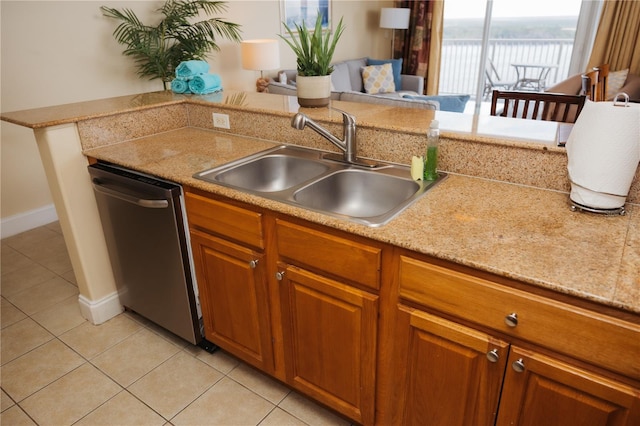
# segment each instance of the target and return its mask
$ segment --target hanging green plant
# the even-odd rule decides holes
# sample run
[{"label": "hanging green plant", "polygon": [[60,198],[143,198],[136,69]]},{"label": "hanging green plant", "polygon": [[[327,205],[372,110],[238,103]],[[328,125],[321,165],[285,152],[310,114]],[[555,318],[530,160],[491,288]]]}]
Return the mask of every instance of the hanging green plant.
[{"label": "hanging green plant", "polygon": [[208,51],[220,51],[215,37],[221,37],[236,42],[241,41],[239,25],[216,17],[192,23],[188,19],[196,17],[203,11],[206,15],[218,14],[227,10],[226,2],[205,0],[167,0],[161,8],[156,10],[165,17],[155,26],[144,25],[132,10],[127,8],[120,10],[104,6],[100,8],[104,16],[121,21],[113,33],[117,42],[125,46],[124,55],[133,57],[137,65],[139,76],[162,80],[164,89],[167,90],[167,83],[173,79],[176,67],[183,61],[192,60],[205,60]]}]

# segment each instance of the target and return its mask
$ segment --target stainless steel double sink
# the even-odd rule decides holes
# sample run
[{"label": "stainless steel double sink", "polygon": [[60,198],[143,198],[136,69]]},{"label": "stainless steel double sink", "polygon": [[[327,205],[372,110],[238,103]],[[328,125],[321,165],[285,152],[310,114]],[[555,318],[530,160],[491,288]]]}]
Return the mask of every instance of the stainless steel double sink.
[{"label": "stainless steel double sink", "polygon": [[281,145],[217,167],[196,173],[195,178],[218,184],[256,195],[374,227],[383,225],[387,223],[447,176],[441,172],[437,181],[415,181],[411,179],[409,167],[392,163],[378,162],[367,167],[331,160],[335,155],[324,151],[288,145]]}]

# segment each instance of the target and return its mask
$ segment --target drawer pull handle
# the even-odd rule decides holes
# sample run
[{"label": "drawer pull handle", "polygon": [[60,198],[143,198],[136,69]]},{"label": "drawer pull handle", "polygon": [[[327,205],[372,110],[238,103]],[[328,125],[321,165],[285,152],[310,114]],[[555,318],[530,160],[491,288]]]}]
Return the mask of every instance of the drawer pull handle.
[{"label": "drawer pull handle", "polygon": [[257,267],[259,260],[251,260],[249,263],[250,268],[255,269]]},{"label": "drawer pull handle", "polygon": [[512,366],[513,370],[519,373],[520,373],[524,372],[525,368],[524,360],[521,358],[512,363]]},{"label": "drawer pull handle", "polygon": [[276,272],[275,276],[276,280],[281,281],[284,279],[285,272],[284,271],[282,272]]},{"label": "drawer pull handle", "polygon": [[491,362],[494,363],[498,362],[499,358],[499,354],[497,349],[494,349],[486,353],[486,355],[487,359]]},{"label": "drawer pull handle", "polygon": [[516,312],[509,314],[505,317],[505,321],[504,319],[506,325],[513,328],[517,326],[518,322],[518,318]]}]

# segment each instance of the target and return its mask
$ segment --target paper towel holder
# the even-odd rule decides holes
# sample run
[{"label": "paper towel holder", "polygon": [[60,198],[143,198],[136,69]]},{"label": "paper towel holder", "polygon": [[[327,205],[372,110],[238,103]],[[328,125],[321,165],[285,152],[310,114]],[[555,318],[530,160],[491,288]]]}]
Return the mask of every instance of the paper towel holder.
[{"label": "paper towel holder", "polygon": [[[613,99],[613,106],[618,107],[628,107],[629,102],[630,98],[628,94],[624,92],[620,92],[615,95]],[[619,97],[623,97],[623,101],[619,101]],[[623,102],[622,104],[618,102]]]},{"label": "paper towel holder", "polygon": [[600,214],[610,216],[619,216],[617,215],[623,216],[627,213],[624,206],[616,208],[609,209],[597,208],[587,206],[579,204],[572,200],[570,200],[571,205],[570,207],[571,211],[581,211]]},{"label": "paper towel holder", "polygon": [[[578,184],[570,179],[571,187],[571,194],[569,198],[571,211],[578,211],[594,213],[609,216],[624,216],[626,213],[624,201],[626,196],[595,191]],[[598,196],[607,198],[608,202],[613,203],[621,203],[621,205],[617,207],[596,207],[583,204],[576,201],[572,198],[574,192],[579,195],[578,199],[581,199],[580,195],[592,196],[592,194],[598,194]]]}]

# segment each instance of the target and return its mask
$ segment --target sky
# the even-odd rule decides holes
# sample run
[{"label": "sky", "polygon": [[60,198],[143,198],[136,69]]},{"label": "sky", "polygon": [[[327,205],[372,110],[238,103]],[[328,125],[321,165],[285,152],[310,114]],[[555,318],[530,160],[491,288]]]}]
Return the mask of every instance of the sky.
[{"label": "sky", "polygon": [[[492,16],[500,18],[505,17],[530,16],[577,16],[579,13],[581,0],[538,0],[534,1],[528,0],[494,0]],[[445,18],[480,18],[484,16],[486,5],[486,0],[445,0]]]}]

